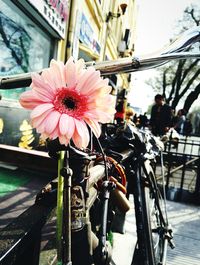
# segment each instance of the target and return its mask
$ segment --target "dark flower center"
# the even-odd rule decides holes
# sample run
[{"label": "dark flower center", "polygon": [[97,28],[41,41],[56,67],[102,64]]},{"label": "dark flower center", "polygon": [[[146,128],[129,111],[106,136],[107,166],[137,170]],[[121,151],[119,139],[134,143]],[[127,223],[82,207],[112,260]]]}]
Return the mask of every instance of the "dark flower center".
[{"label": "dark flower center", "polygon": [[80,119],[84,116],[85,113],[88,109],[88,97],[84,95],[82,95],[74,89],[72,88],[60,88],[62,89],[58,89],[53,102],[55,110],[59,111],[60,113],[64,113],[72,117]]},{"label": "dark flower center", "polygon": [[67,108],[71,110],[72,110],[76,109],[77,105],[75,100],[73,99],[75,98],[69,97],[65,98],[62,100],[62,102],[65,106]]}]

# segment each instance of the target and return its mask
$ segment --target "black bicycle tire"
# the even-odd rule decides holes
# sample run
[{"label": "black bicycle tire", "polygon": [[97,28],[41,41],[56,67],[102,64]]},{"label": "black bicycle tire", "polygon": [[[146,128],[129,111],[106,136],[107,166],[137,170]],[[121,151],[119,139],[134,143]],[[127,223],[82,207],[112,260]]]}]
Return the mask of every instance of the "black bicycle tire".
[{"label": "black bicycle tire", "polygon": [[[154,254],[156,265],[159,264],[163,264],[163,260],[167,260],[165,259],[167,258],[163,256],[166,255],[165,245],[166,247],[165,240],[166,242],[165,234],[165,230],[167,226],[166,220],[165,220],[162,209],[161,208],[160,202],[162,198],[160,191],[158,187],[153,169],[150,166],[150,170],[147,176],[148,178],[148,182],[150,185],[152,191],[153,189],[154,201],[154,216],[156,216],[157,222],[157,232],[159,235],[159,240],[158,244],[159,248],[159,255],[157,255],[155,251],[155,246],[154,249]],[[147,200],[149,201],[147,197],[146,202]]]},{"label": "black bicycle tire", "polygon": [[136,170],[135,168],[135,173],[134,194],[135,216],[136,220],[137,240],[137,244],[134,253],[132,263],[131,265],[153,265],[155,264],[155,260],[153,252],[153,248],[150,228],[149,223],[149,218],[148,213],[146,207],[145,192],[144,179],[142,176],[142,168],[138,163],[138,166]]},{"label": "black bicycle tire", "polygon": [[[159,232],[152,232],[152,216],[150,210],[150,209],[146,212],[149,214],[149,224],[152,236],[153,243],[152,241],[153,249],[153,251],[154,261],[156,265],[161,264],[163,256],[164,242],[163,234],[160,230],[160,235]],[[157,226],[162,226],[162,221],[161,221],[156,201],[154,201],[153,204],[153,212],[155,213],[154,216],[155,217],[157,222]],[[149,191],[145,190],[145,198],[147,205],[148,203],[149,200],[150,202],[149,195]],[[155,244],[153,237],[154,239],[154,234],[158,235],[157,236],[157,241]],[[149,206],[147,207],[151,208]]]},{"label": "black bicycle tire", "polygon": [[[157,197],[155,200],[155,205],[159,204],[158,198],[157,189],[154,184],[154,175],[153,170],[150,170],[149,175],[142,176],[142,169],[140,165],[137,170],[135,178],[136,178],[134,199],[136,212],[135,214],[136,220],[137,232],[138,240],[137,244],[133,258],[132,265],[155,265],[159,264],[160,260],[162,259],[164,244],[164,238],[159,239],[159,245],[162,244],[160,253],[158,258],[155,252],[151,225],[150,208],[149,210],[148,197],[149,191],[152,190]],[[163,225],[163,215],[162,218],[159,220],[161,224],[159,225]],[[158,211],[160,214],[160,205]]]}]

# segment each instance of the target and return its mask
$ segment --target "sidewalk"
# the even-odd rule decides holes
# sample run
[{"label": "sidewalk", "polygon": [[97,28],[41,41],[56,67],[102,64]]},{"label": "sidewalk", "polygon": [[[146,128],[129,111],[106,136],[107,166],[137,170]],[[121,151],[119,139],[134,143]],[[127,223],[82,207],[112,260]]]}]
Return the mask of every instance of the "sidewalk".
[{"label": "sidewalk", "polygon": [[1,228],[9,224],[12,220],[23,212],[29,207],[34,204],[36,194],[38,193],[40,189],[44,187],[52,178],[46,174],[44,174],[28,170],[24,170],[17,167],[12,167],[7,167],[1,168],[0,175],[1,184],[0,193],[0,228]]},{"label": "sidewalk", "polygon": [[[174,233],[174,241],[176,245],[175,249],[168,248],[167,265],[199,265],[200,263],[200,206],[187,205],[185,204],[168,201],[167,204],[169,222],[172,226]],[[116,265],[131,265],[132,256],[137,238],[136,235],[135,219],[134,214],[133,201],[131,204],[131,210],[127,213],[125,227],[126,235],[114,234],[114,244],[113,259]]]},{"label": "sidewalk", "polygon": [[167,265],[180,265],[184,264],[191,265],[200,265],[200,232],[199,234],[200,228],[200,206],[196,206],[179,203],[171,202],[168,201],[169,220],[172,225],[174,233],[174,239],[176,246],[176,248],[172,250],[170,248],[168,251]]},{"label": "sidewalk", "polygon": [[113,243],[114,241],[113,257],[113,261],[114,261],[116,265],[131,265],[132,258],[135,246],[137,239],[135,221],[135,214],[132,195],[131,197],[130,195],[131,208],[126,215],[125,230],[125,234],[114,233],[114,238]]}]

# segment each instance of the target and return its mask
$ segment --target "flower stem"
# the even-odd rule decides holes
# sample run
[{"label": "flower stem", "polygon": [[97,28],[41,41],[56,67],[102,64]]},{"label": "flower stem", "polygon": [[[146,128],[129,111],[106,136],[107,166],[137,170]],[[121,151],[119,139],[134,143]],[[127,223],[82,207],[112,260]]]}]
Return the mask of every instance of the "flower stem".
[{"label": "flower stem", "polygon": [[62,264],[62,239],[61,241],[62,233],[62,226],[63,208],[63,194],[64,180],[60,172],[63,167],[64,163],[64,161],[65,151],[60,151],[60,153],[58,161],[58,179],[57,198],[57,239],[56,237],[57,245],[57,264]]}]

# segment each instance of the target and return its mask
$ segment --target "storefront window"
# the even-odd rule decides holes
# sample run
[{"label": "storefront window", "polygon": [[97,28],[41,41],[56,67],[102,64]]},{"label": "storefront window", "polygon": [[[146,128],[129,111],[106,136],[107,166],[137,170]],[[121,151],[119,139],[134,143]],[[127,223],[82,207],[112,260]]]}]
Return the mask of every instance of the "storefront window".
[{"label": "storefront window", "polygon": [[[13,4],[9,1],[1,0],[0,19],[0,51],[1,49],[0,58],[0,76],[4,76],[28,72],[36,71],[48,66],[50,57],[51,49],[51,40],[50,36],[43,31],[18,8]],[[26,88],[18,88],[20,89],[8,90],[1,90],[2,99],[18,100],[19,96]]]}]

